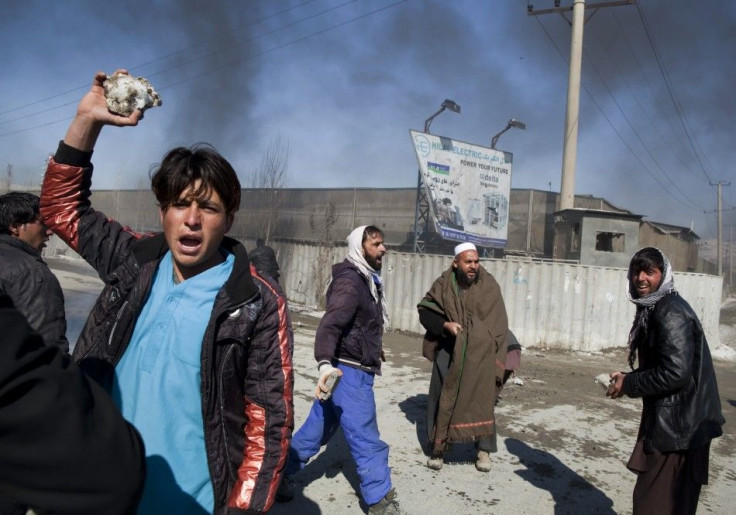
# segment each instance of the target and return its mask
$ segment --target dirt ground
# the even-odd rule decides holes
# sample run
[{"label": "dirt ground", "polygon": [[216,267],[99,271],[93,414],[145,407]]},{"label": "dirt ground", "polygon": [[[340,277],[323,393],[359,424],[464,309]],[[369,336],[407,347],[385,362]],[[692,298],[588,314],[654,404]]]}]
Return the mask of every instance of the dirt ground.
[{"label": "dirt ground", "polygon": [[[425,466],[426,456],[420,444],[425,433],[425,414],[430,365],[420,354],[421,339],[416,335],[390,332],[383,338],[388,357],[383,377],[377,379],[375,387],[381,436],[391,447],[392,476],[403,509],[412,514],[469,513],[526,513],[530,514],[631,513],[631,495],[636,476],[624,467],[635,441],[641,407],[639,399],[610,400],[593,380],[597,374],[625,368],[626,352],[622,349],[599,353],[574,353],[524,349],[518,383],[508,382],[497,409],[499,453],[493,455],[494,469],[487,475],[474,470],[472,446],[455,446],[441,471],[432,471]],[[300,491],[293,502],[275,506],[271,513],[360,513],[367,508],[358,500],[358,477],[344,441],[339,433],[307,467],[296,476]],[[730,513],[736,496],[736,438],[733,434],[733,419],[736,409],[736,379],[733,362],[716,362],[716,368],[726,424],[724,436],[713,442],[709,485],[703,489],[699,513]],[[317,319],[294,310],[296,389],[295,409],[297,430],[307,414],[317,376],[311,351]],[[736,304],[726,317],[736,317]]]},{"label": "dirt ground", "polygon": [[[526,514],[631,513],[631,496],[636,476],[624,467],[635,441],[641,406],[639,399],[610,400],[592,379],[598,374],[626,368],[626,350],[619,349],[598,353],[573,353],[524,348],[517,384],[508,381],[497,410],[499,452],[493,455],[494,469],[486,474],[475,471],[472,446],[455,446],[441,471],[432,471],[425,466],[426,456],[421,446],[431,364],[421,357],[421,341],[418,335],[388,332],[383,339],[387,355],[382,377],[376,379],[375,391],[381,437],[391,446],[390,465],[401,508],[410,514],[462,514],[517,513]],[[360,501],[357,471],[340,432],[296,477],[298,490],[293,502],[275,505],[272,514],[364,513],[368,508]],[[709,484],[702,490],[699,513],[731,514],[736,503],[736,439],[733,420],[736,413],[736,375],[733,361],[716,361],[717,377],[726,424],[724,436],[712,442]],[[297,430],[308,414],[317,375],[313,353],[314,334],[319,319],[291,305],[295,344],[295,421]],[[78,331],[99,288],[99,282],[74,266],[53,263],[66,294],[71,337]],[[725,303],[721,316],[721,342],[736,350],[736,302]]]}]

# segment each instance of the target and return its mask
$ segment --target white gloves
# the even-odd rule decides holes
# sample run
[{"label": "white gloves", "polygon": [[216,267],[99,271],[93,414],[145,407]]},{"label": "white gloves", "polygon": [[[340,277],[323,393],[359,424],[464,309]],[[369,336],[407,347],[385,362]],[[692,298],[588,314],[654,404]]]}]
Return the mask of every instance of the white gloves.
[{"label": "white gloves", "polygon": [[342,372],[328,363],[324,363],[319,366],[320,375],[315,394],[316,397],[321,400],[328,400],[338,383],[342,375]]}]

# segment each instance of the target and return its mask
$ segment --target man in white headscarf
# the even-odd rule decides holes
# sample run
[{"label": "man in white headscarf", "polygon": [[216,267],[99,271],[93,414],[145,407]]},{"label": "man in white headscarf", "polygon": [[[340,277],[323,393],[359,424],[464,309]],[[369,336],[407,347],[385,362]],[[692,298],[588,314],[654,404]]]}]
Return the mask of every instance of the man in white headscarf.
[{"label": "man in white headscarf", "polygon": [[[715,373],[705,334],[697,315],[675,289],[671,265],[659,248],[647,247],[638,251],[632,258],[627,275],[629,300],[636,305],[636,313],[629,338],[629,362],[632,372],[612,372],[608,395],[614,399],[626,395],[644,399],[638,438],[627,467],[638,475],[633,494],[633,513],[692,514],[696,512],[701,486],[708,483],[709,448],[711,440],[721,435],[725,421],[722,415]],[[632,368],[638,357],[638,369]]]},{"label": "man in white headscarf", "polygon": [[[387,318],[385,296],[380,275],[382,261],[386,251],[381,230],[374,226],[359,226],[347,237],[348,253],[345,260],[333,266],[331,283],[328,289],[326,311],[316,332],[315,357],[318,363],[319,377],[315,400],[307,419],[292,439],[284,479],[277,495],[277,500],[288,501],[293,497],[293,475],[305,465],[329,440],[339,427],[343,427],[343,433],[356,462],[361,494],[371,514],[391,514],[400,513],[388,466],[389,446],[379,438],[373,385],[375,375],[380,373],[383,358],[382,335]],[[340,386],[330,385],[338,377]]]}]

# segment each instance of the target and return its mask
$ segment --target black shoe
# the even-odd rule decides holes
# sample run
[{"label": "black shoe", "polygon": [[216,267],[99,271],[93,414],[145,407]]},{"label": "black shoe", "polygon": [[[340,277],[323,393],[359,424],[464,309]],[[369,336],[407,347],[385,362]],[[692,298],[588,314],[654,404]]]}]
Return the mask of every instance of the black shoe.
[{"label": "black shoe", "polygon": [[292,500],[294,496],[295,482],[292,476],[284,475],[276,493],[276,502],[288,502]]}]

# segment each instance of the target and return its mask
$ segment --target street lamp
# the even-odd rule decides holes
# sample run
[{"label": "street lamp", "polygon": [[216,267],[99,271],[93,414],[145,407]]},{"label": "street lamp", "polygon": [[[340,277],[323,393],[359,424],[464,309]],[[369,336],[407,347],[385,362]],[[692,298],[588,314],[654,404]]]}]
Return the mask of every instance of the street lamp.
[{"label": "street lamp", "polygon": [[[420,252],[424,253],[424,243],[421,238],[426,233],[429,222],[429,200],[422,186],[421,168],[418,172],[418,178],[416,194],[415,214],[414,221],[414,241],[413,249],[414,253]],[[440,109],[425,120],[424,127],[424,133],[429,135],[429,129],[433,119],[447,109],[456,113],[461,113],[461,107],[455,102],[449,99],[445,99],[442,103]]]},{"label": "street lamp", "polygon": [[424,133],[429,133],[429,128],[434,118],[441,114],[444,110],[448,109],[451,111],[459,114],[461,111],[461,107],[455,102],[449,99],[445,99],[442,103],[440,109],[428,118],[425,121],[424,129]]},{"label": "street lamp", "polygon": [[513,118],[508,121],[508,122],[505,128],[495,135],[493,137],[491,141],[491,148],[496,150],[496,145],[499,138],[503,133],[507,131],[511,128],[517,128],[522,130],[526,130],[526,124]]}]

